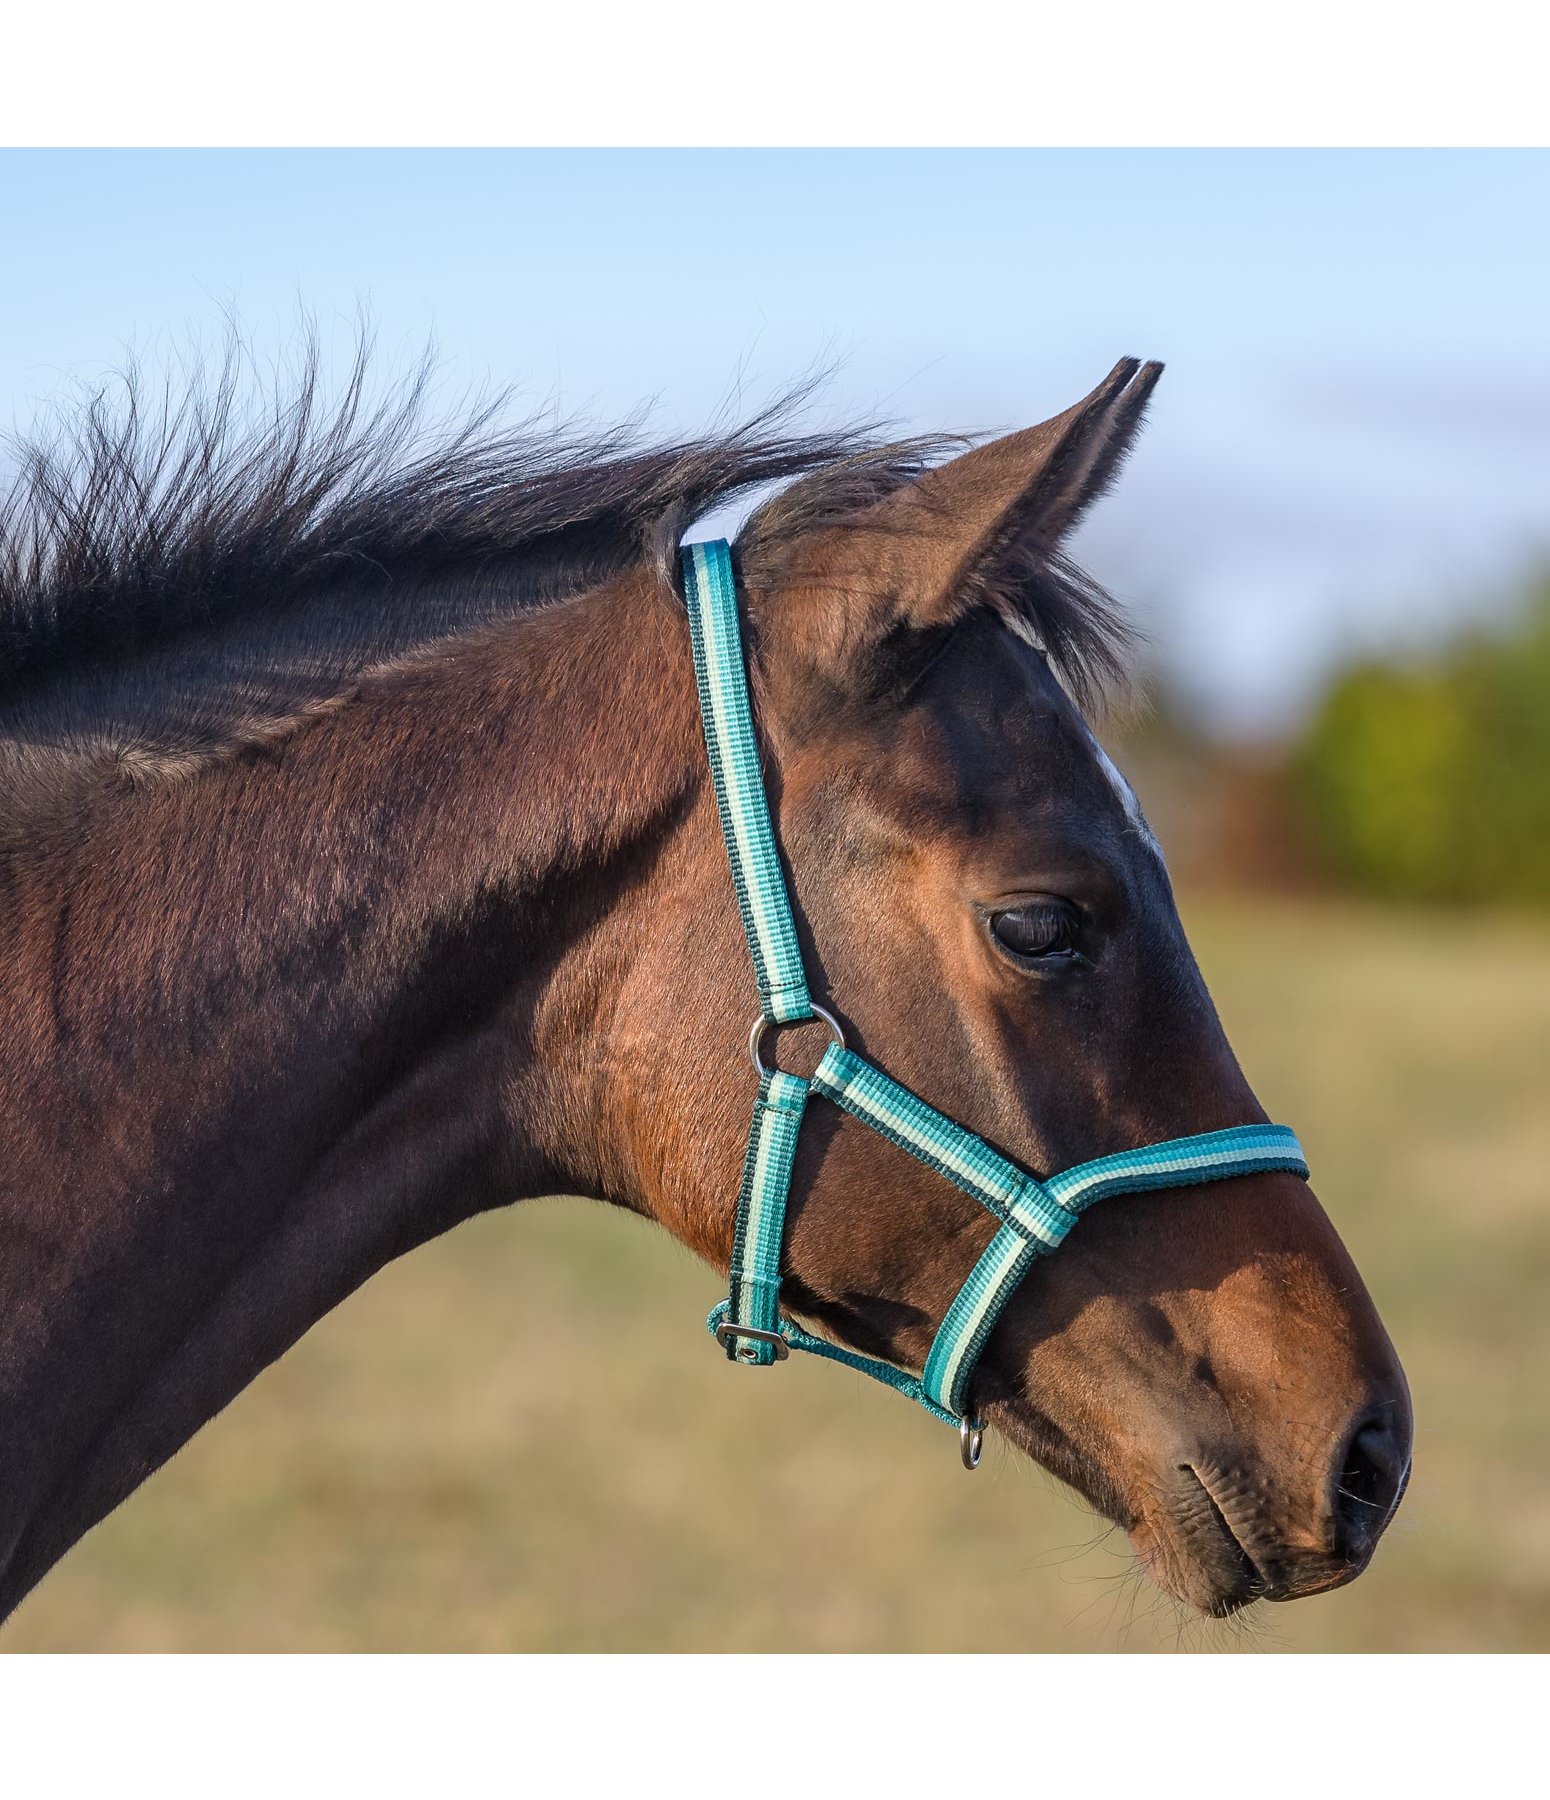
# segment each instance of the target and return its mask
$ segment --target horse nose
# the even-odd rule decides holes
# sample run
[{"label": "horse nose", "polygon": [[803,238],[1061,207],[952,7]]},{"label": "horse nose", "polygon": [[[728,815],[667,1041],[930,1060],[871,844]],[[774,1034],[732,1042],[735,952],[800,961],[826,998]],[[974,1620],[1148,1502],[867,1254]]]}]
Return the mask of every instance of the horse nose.
[{"label": "horse nose", "polygon": [[1365,1564],[1394,1511],[1408,1477],[1410,1462],[1410,1432],[1405,1410],[1396,1402],[1386,1402],[1360,1414],[1350,1431],[1342,1460],[1337,1466],[1332,1510],[1334,1555],[1346,1564]]}]

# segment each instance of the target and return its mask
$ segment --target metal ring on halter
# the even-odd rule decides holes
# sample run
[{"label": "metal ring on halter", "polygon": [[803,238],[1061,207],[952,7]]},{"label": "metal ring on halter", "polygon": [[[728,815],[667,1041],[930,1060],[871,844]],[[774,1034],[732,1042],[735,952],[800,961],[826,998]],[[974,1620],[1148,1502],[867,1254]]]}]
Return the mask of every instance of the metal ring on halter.
[{"label": "metal ring on halter", "polygon": [[966,1470],[973,1471],[979,1465],[983,1444],[983,1421],[970,1418],[966,1413],[960,1420],[960,1450],[962,1462]]},{"label": "metal ring on halter", "polygon": [[[763,1037],[768,1030],[779,1028],[776,1022],[770,1021],[762,1013],[754,1019],[749,1035],[748,1044],[750,1056],[757,1073],[762,1078],[775,1072],[764,1063],[760,1054]],[[831,1013],[816,1003],[810,1002],[811,1015],[828,1026],[833,1041],[845,1049],[845,1038],[841,1026]],[[779,1025],[797,1025],[811,1022],[805,1020],[779,1021]]]}]

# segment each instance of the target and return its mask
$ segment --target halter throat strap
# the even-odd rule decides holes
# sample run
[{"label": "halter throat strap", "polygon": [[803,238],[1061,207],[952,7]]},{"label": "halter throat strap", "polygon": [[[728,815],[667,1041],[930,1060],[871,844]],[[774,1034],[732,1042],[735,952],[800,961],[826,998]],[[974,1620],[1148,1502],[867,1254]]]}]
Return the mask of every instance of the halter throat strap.
[{"label": "halter throat strap", "polygon": [[[812,1352],[879,1379],[971,1437],[969,1394],[975,1366],[1005,1305],[1036,1259],[1058,1248],[1084,1209],[1107,1196],[1284,1169],[1305,1179],[1309,1171],[1295,1135],[1284,1125],[1256,1124],[1175,1139],[1089,1161],[1041,1180],[845,1046],[838,1022],[812,1001],[770,816],[751,709],[732,556],[725,540],[685,546],[682,565],[702,723],[721,825],[761,1008],[750,1041],[759,1081],[737,1203],[729,1297],[713,1310],[707,1324],[731,1359],[756,1366],[784,1360],[791,1347]],[[781,1314],[779,1300],[784,1227],[797,1144],[807,1105],[817,1094],[901,1148],[977,1201],[998,1222],[994,1237],[946,1312],[920,1376],[809,1334]],[[810,1079],[764,1066],[758,1050],[766,1027],[815,1019],[828,1023],[834,1038]]]}]

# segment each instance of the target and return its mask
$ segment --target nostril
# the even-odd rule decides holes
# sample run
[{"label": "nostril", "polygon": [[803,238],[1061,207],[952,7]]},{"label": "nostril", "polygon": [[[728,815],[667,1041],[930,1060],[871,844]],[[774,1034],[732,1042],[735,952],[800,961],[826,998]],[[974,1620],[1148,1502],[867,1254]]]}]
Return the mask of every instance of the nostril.
[{"label": "nostril", "polygon": [[1397,1501],[1404,1472],[1401,1449],[1387,1415],[1374,1413],[1359,1420],[1350,1438],[1337,1479],[1334,1499],[1335,1547],[1337,1554],[1352,1562],[1369,1554]]}]

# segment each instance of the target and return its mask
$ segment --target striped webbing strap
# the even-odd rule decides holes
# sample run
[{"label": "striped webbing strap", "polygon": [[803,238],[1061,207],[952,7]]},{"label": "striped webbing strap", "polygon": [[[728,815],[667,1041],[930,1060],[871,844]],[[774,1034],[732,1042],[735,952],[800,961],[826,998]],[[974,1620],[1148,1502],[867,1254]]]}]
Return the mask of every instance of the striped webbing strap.
[{"label": "striped webbing strap", "polygon": [[746,940],[752,957],[764,1018],[774,1024],[813,1018],[806,978],[768,809],[745,672],[734,575],[727,543],[689,545],[683,555],[698,695],[712,777]]},{"label": "striped webbing strap", "polygon": [[[962,1423],[974,1368],[1003,1307],[1037,1257],[1057,1249],[1083,1210],[1104,1197],[1275,1170],[1309,1174],[1298,1141],[1288,1127],[1266,1124],[1240,1126],[1127,1150],[1038,1179],[837,1041],[829,1045],[811,1079],[762,1068],[737,1204],[729,1295],[710,1315],[709,1326],[737,1361],[768,1364],[790,1347],[813,1352],[884,1381],[948,1423]],[[945,1313],[920,1377],[810,1334],[779,1314],[780,1264],[795,1153],[806,1104],[816,1092],[969,1194],[996,1219],[998,1230]],[[721,825],[760,996],[761,1021],[776,1025],[815,1017],[769,814],[752,719],[730,548],[717,541],[686,546],[682,562],[702,720]]]}]

